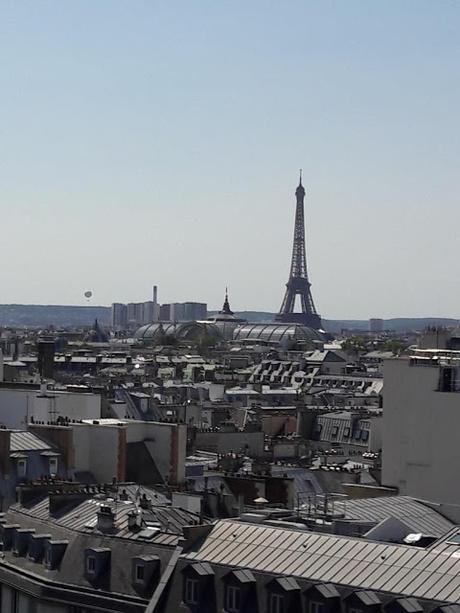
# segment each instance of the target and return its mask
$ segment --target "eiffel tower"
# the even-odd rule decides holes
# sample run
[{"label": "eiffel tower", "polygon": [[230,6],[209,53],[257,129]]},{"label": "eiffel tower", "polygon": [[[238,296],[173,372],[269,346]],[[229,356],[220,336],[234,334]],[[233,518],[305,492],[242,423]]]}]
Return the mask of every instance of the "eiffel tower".
[{"label": "eiffel tower", "polygon": [[[305,190],[302,184],[302,173],[300,170],[300,177],[299,184],[295,192],[296,198],[296,209],[294,233],[291,267],[288,281],[286,285],[286,291],[280,311],[276,317],[276,321],[287,323],[298,323],[317,330],[322,328],[321,317],[316,311],[310,289],[311,285],[308,279],[306,259],[305,234],[304,207]],[[294,313],[295,301],[297,295],[299,295],[301,300],[301,307],[302,311],[299,313]]]}]

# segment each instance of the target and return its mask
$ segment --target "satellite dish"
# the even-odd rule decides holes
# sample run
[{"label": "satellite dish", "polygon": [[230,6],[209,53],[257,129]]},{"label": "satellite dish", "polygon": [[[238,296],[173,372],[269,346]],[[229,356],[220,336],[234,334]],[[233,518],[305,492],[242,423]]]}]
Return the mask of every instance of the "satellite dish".
[{"label": "satellite dish", "polygon": [[89,299],[93,296],[92,291],[89,290],[85,292],[84,295],[89,302]]}]

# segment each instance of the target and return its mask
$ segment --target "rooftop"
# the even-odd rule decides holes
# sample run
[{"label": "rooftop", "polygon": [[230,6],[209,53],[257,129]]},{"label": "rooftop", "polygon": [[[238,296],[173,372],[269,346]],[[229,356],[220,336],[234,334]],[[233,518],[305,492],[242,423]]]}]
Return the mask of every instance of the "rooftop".
[{"label": "rooftop", "polygon": [[33,433],[26,431],[15,430],[11,431],[10,446],[10,452],[29,451],[38,450],[43,451],[52,449],[52,447]]},{"label": "rooftop", "polygon": [[453,603],[460,603],[460,544],[451,544],[451,539],[460,534],[460,528],[455,528],[443,538],[427,549],[422,549],[407,545],[385,544],[369,541],[359,538],[334,536],[297,530],[241,523],[230,520],[223,520],[216,523],[205,539],[184,555],[187,560],[247,569],[256,572],[267,573],[345,585],[353,588],[368,589],[423,599]]}]

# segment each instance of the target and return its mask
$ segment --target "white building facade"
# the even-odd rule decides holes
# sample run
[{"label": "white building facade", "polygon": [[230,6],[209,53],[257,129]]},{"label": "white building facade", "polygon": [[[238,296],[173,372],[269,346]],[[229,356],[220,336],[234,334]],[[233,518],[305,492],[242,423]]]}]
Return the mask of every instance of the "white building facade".
[{"label": "white building facade", "polygon": [[383,462],[382,485],[396,487],[400,494],[412,496],[447,505],[460,505],[460,489],[457,484],[460,470],[460,447],[458,440],[460,429],[460,388],[457,383],[459,368],[444,360],[426,356],[421,358],[408,358],[388,359],[384,363],[383,424]]}]

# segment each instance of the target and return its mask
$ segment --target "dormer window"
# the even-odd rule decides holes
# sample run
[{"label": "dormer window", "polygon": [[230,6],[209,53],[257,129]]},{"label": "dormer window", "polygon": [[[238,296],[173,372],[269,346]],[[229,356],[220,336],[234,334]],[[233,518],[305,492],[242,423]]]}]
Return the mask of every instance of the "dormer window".
[{"label": "dormer window", "polygon": [[275,593],[270,594],[269,607],[269,613],[284,613],[285,598],[283,594]]},{"label": "dormer window", "polygon": [[267,586],[267,595],[268,613],[285,613],[295,611],[297,611],[299,607],[299,603],[298,599],[300,594],[300,587],[295,578],[290,576],[283,576],[273,579]]},{"label": "dormer window", "polygon": [[252,611],[254,607],[256,599],[255,586],[255,579],[251,571],[244,569],[236,570],[236,569],[223,576],[224,588],[224,610],[228,613],[239,613],[244,610]]},{"label": "dormer window", "polygon": [[136,581],[142,581],[143,583],[145,576],[145,568],[143,564],[136,564],[135,571],[135,577]]},{"label": "dormer window", "polygon": [[340,595],[335,586],[330,583],[320,583],[314,585],[308,590],[305,593],[307,608],[308,613],[324,613],[327,611],[336,610],[340,609]]},{"label": "dormer window", "polygon": [[22,478],[26,476],[27,472],[27,459],[25,458],[19,458],[17,462],[17,471],[18,477]]},{"label": "dormer window", "polygon": [[361,590],[350,593],[344,600],[345,606],[343,610],[347,613],[379,613],[382,609],[382,602],[376,593],[368,590]]},{"label": "dormer window", "polygon": [[187,577],[185,581],[184,598],[185,603],[189,605],[197,605],[199,600],[199,581],[194,578]]},{"label": "dormer window", "polygon": [[49,472],[51,476],[56,476],[58,471],[58,458],[56,457],[50,457],[49,460]]},{"label": "dormer window", "polygon": [[147,596],[152,593],[159,581],[161,568],[160,558],[155,555],[151,556],[140,556],[132,558],[131,575],[133,587],[140,595]]},{"label": "dormer window", "polygon": [[111,550],[107,548],[87,548],[84,553],[84,570],[86,578],[92,583],[104,581],[110,571],[111,554]]},{"label": "dormer window", "polygon": [[225,598],[226,604],[225,608],[228,613],[239,613],[241,604],[241,591],[239,587],[234,585],[228,585],[226,589],[226,593]]},{"label": "dormer window", "polygon": [[203,604],[207,602],[212,595],[214,582],[214,572],[211,566],[206,561],[187,565],[183,570],[183,591],[182,598],[185,604],[195,608],[195,610],[201,610]]},{"label": "dormer window", "polygon": [[36,562],[40,561],[44,558],[46,550],[46,545],[51,539],[51,534],[32,534],[29,544],[28,557],[32,560]]},{"label": "dormer window", "polygon": [[86,561],[86,572],[90,574],[94,573],[96,569],[96,560],[94,556],[87,556]]},{"label": "dormer window", "polygon": [[50,569],[54,569],[58,568],[65,553],[69,541],[47,540],[44,544],[45,549],[44,552],[44,563],[46,568]]}]

